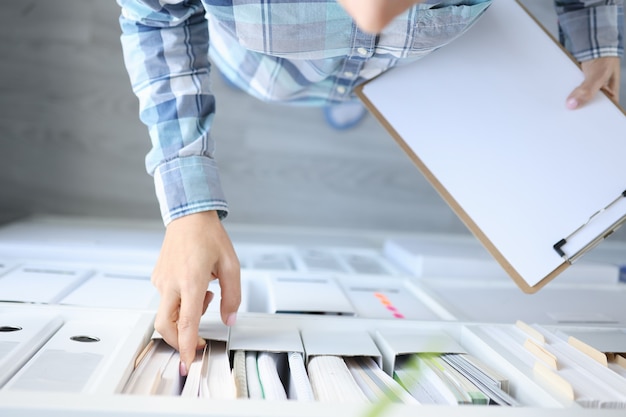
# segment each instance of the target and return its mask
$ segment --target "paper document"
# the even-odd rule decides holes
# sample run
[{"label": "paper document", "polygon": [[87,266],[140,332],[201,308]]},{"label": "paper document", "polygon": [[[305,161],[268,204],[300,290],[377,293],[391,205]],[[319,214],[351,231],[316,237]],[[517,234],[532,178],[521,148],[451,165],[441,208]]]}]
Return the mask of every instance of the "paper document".
[{"label": "paper document", "polygon": [[370,401],[354,379],[343,359],[339,356],[323,355],[312,357],[309,361],[307,368],[312,387],[316,400],[323,402],[336,403],[369,403]]},{"label": "paper document", "polygon": [[564,51],[516,1],[494,1],[472,28],[457,40],[412,64],[395,68],[365,84],[358,94],[452,209],[524,292],[535,292],[566,269],[573,262],[596,245],[626,220],[626,165],[622,162],[626,149],[626,117],[621,109],[603,94],[597,94],[593,101],[573,112],[565,107],[565,99],[584,79],[582,72]]}]

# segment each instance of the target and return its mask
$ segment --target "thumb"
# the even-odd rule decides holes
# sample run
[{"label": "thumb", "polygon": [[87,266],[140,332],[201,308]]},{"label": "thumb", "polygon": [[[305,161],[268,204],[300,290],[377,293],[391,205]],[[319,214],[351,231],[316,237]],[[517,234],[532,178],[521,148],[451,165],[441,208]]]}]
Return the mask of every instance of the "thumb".
[{"label": "thumb", "polygon": [[587,103],[602,89],[611,99],[616,99],[619,93],[620,79],[620,59],[617,57],[603,57],[583,62],[580,64],[585,78],[583,82],[571,92],[566,101],[566,106],[571,109],[579,108]]},{"label": "thumb", "polygon": [[596,78],[587,78],[577,87],[571,92],[566,101],[566,107],[571,110],[579,108],[589,102],[593,97],[604,85],[604,80]]},{"label": "thumb", "polygon": [[240,271],[239,264],[236,263],[220,269],[219,274],[219,280],[221,292],[221,301],[220,308],[222,320],[227,326],[231,326],[235,325],[237,312],[241,301],[241,294]]}]

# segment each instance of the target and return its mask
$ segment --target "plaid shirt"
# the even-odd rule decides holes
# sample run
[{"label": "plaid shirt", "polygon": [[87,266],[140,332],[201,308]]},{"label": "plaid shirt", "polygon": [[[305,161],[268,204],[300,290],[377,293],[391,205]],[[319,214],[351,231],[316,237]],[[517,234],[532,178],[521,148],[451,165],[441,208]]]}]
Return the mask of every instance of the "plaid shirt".
[{"label": "plaid shirt", "polygon": [[[413,7],[398,17],[377,36],[360,31],[336,0],[266,0],[261,2],[243,0],[117,0],[122,8],[121,22],[124,57],[134,92],[139,97],[141,119],[148,127],[153,147],[146,157],[146,170],[154,176],[156,192],[165,225],[177,217],[201,211],[217,210],[222,218],[228,210],[214,157],[214,141],[210,133],[215,111],[215,100],[209,84],[210,60],[231,80],[243,90],[262,100],[307,105],[326,105],[353,99],[353,88],[394,66],[414,61],[455,39],[471,26],[490,4],[492,0],[430,0]],[[622,0],[556,0],[562,43],[580,60],[623,54],[623,21]]]}]

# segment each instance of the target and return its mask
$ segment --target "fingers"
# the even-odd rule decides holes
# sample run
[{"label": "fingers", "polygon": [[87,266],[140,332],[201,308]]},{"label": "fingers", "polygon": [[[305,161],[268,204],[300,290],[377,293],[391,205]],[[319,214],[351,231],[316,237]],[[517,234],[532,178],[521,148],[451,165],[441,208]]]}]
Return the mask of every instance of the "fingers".
[{"label": "fingers", "polygon": [[570,109],[576,109],[588,103],[601,89],[610,97],[614,99],[619,95],[620,75],[620,60],[616,57],[604,57],[588,61],[582,63],[582,68],[585,78],[583,82],[573,90],[566,100],[566,107]]},{"label": "fingers", "polygon": [[178,294],[173,292],[163,292],[161,295],[161,299],[156,316],[154,326],[156,330],[170,346],[178,349],[178,335],[177,324],[179,312],[180,300]]},{"label": "fingers", "polygon": [[204,315],[206,313],[207,309],[214,297],[214,293],[210,291],[205,292],[205,296],[203,302],[202,315]]},{"label": "fingers", "polygon": [[583,82],[576,88],[572,92],[567,99],[566,104],[569,109],[575,109],[580,107],[589,102],[594,96],[600,90],[607,84],[608,80],[603,77],[595,76],[587,76]]},{"label": "fingers", "polygon": [[239,263],[233,251],[233,257],[226,259],[220,266],[218,277],[220,283],[221,293],[221,302],[220,309],[222,320],[227,326],[233,326],[236,321],[236,314],[240,304],[241,300],[240,267]]},{"label": "fingers", "polygon": [[216,212],[201,212],[176,219],[168,225],[161,252],[151,280],[162,296],[154,326],[167,343],[179,350],[181,361],[181,374],[185,376],[196,355],[196,349],[204,346],[205,342],[198,334],[201,317],[206,311],[213,297],[213,293],[207,289],[212,276],[219,277],[222,290],[222,320],[228,324],[233,324],[240,301],[239,264],[231,243]]},{"label": "fingers", "polygon": [[169,345],[180,351],[181,361],[180,371],[183,376],[187,373],[189,366],[194,359],[196,350],[200,349],[206,344],[205,340],[198,336],[198,329],[201,315],[205,313],[214,296],[212,292],[206,291],[202,304],[202,310],[197,314],[193,302],[184,303],[189,306],[189,311],[181,309],[181,301],[177,293],[170,291],[163,292],[163,296],[156,317],[154,326],[157,331]]},{"label": "fingers", "polygon": [[618,102],[620,94],[621,78],[621,66],[620,70],[615,73],[610,79],[605,89],[610,96]]},{"label": "fingers", "polygon": [[178,338],[178,349],[180,353],[181,363],[181,374],[185,374],[195,357],[197,348],[206,343],[199,337],[198,332],[204,301],[207,297],[200,298],[195,296],[195,290],[188,290],[181,293],[181,299],[179,315],[177,324]]}]

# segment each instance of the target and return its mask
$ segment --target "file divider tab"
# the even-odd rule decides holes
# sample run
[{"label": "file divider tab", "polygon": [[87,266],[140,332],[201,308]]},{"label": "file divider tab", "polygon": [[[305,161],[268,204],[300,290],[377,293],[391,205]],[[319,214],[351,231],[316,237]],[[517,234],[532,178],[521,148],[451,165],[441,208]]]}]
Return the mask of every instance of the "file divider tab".
[{"label": "file divider tab", "polygon": [[566,380],[562,377],[552,371],[540,362],[537,362],[534,367],[533,370],[536,375],[543,380],[548,383],[548,385],[563,395],[569,400],[575,400],[574,390],[571,384]]},{"label": "file divider tab", "polygon": [[303,344],[298,329],[295,327],[283,326],[279,327],[257,326],[247,325],[237,325],[231,328],[227,348],[230,353],[240,350],[242,351],[273,352],[298,352],[304,354]]},{"label": "file divider tab", "polygon": [[524,343],[524,348],[541,360],[545,365],[550,367],[551,369],[558,370],[558,361],[557,357],[538,344],[534,339],[528,338]]},{"label": "file divider tab", "polygon": [[334,330],[308,329],[302,329],[301,332],[302,341],[306,355],[305,362],[307,365],[313,356],[327,355],[347,357],[358,356],[364,356],[371,357],[382,368],[382,355],[375,343],[368,332],[364,330],[338,331]]},{"label": "file divider tab", "polygon": [[591,346],[572,336],[568,337],[568,343],[575,348],[590,357],[603,366],[608,367],[608,362],[607,355]]},{"label": "file divider tab", "polygon": [[467,353],[465,349],[453,338],[443,331],[410,331],[394,329],[378,329],[375,333],[375,341],[382,354],[383,364],[382,368],[388,375],[393,375],[395,367],[396,360],[399,356],[417,353]]},{"label": "file divider tab", "polygon": [[229,333],[231,328],[223,324],[219,316],[215,316],[211,319],[207,319],[205,315],[201,321],[199,328],[199,336],[205,339],[218,341],[227,342],[229,338]]},{"label": "file divider tab", "polygon": [[574,338],[589,346],[595,350],[605,354],[610,353],[626,353],[626,329],[622,328],[577,328],[569,327],[558,332],[560,337],[566,341],[570,338]]},{"label": "file divider tab", "polygon": [[531,337],[543,344],[547,343],[546,342],[545,336],[535,329],[526,323],[520,320],[517,320],[515,326]]}]

